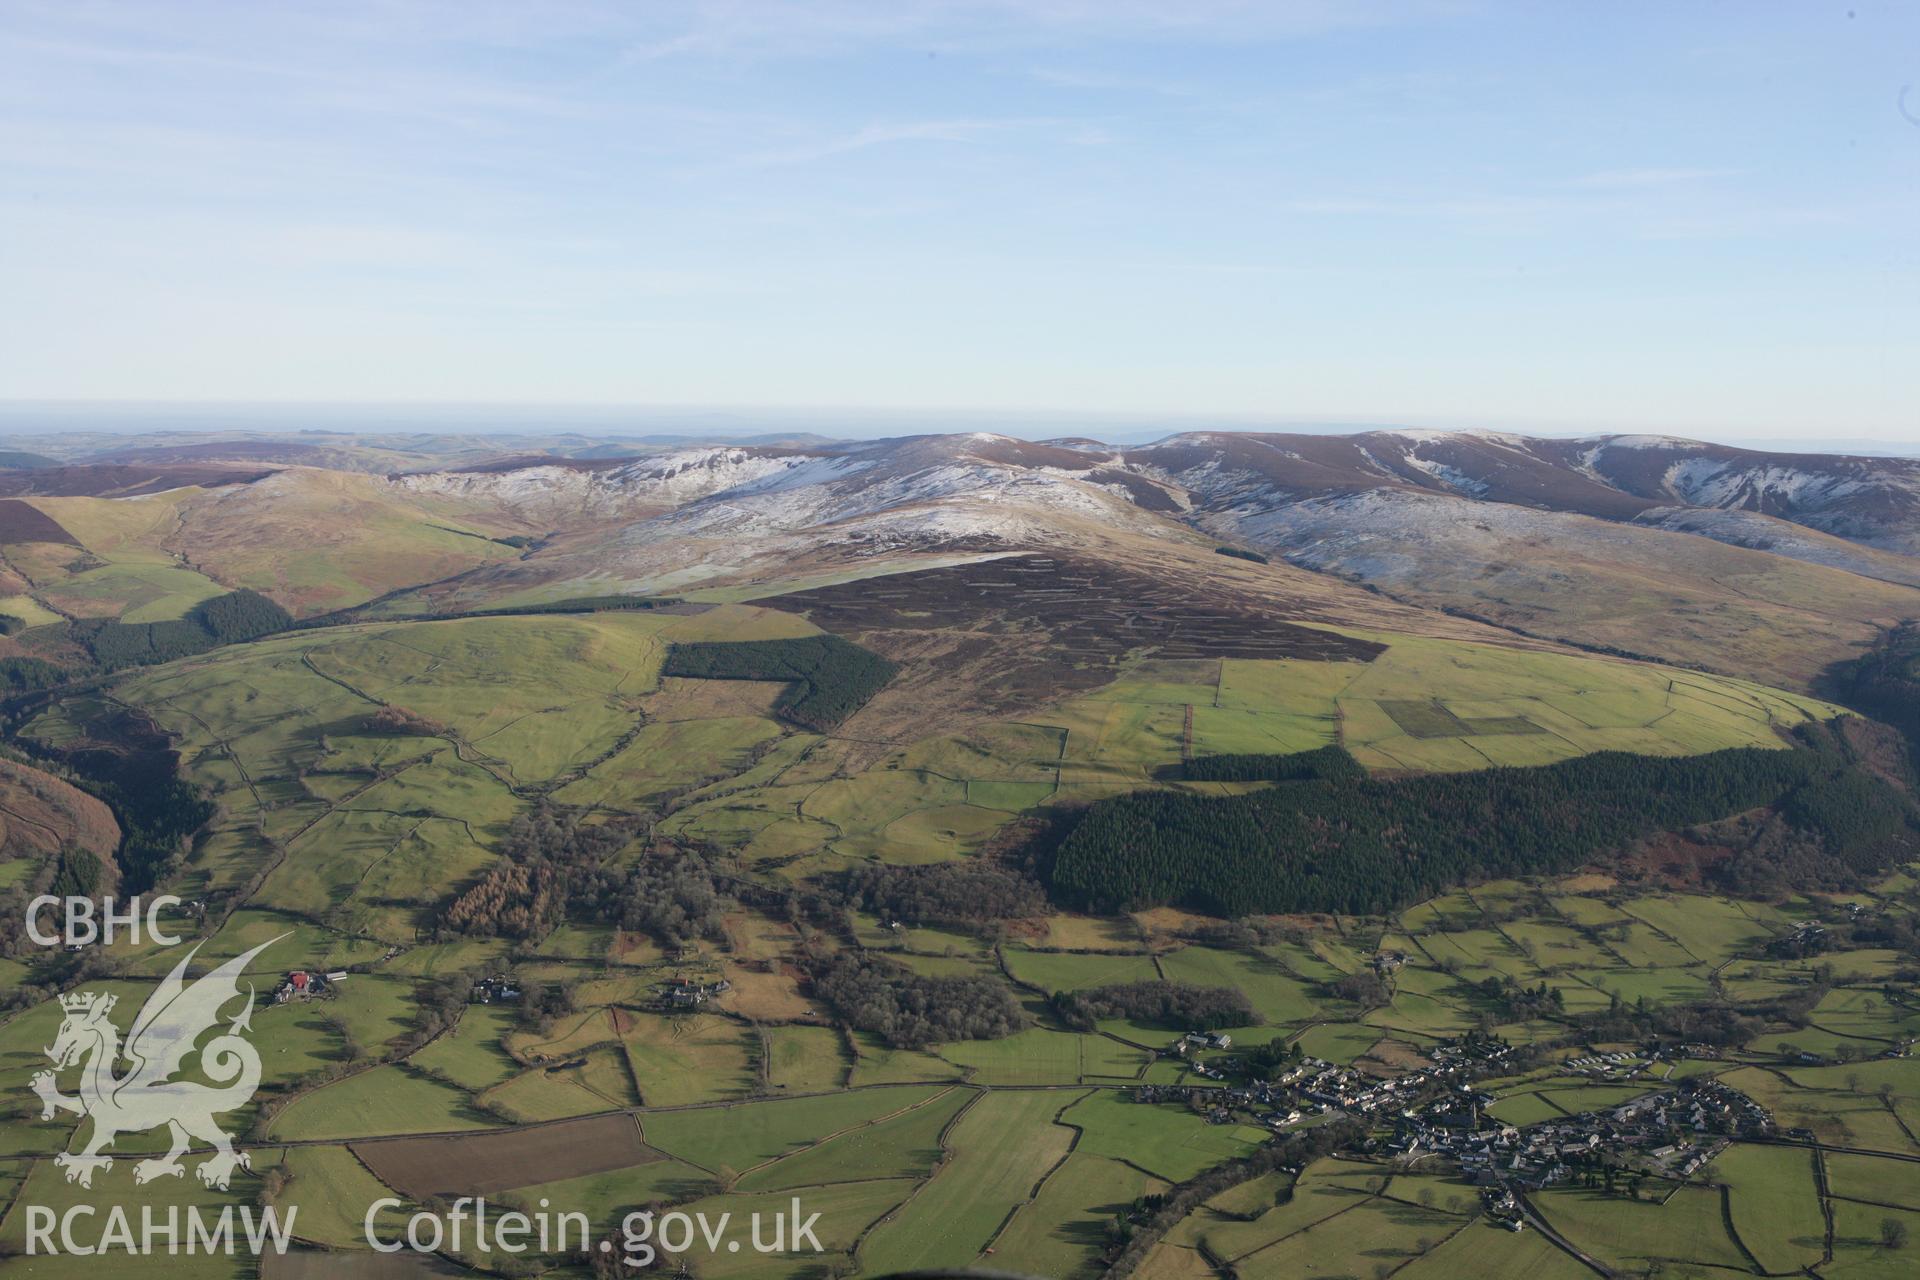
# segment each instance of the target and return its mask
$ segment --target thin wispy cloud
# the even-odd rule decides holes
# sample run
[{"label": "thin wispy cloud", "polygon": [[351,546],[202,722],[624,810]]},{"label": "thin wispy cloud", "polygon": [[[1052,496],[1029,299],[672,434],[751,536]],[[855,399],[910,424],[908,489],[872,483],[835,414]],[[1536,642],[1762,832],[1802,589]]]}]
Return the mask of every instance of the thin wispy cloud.
[{"label": "thin wispy cloud", "polygon": [[808,164],[878,147],[923,143],[966,143],[990,134],[1024,126],[1027,122],[989,119],[954,119],[868,124],[848,133],[811,142],[744,155],[731,163],[740,167],[772,167]]},{"label": "thin wispy cloud", "polygon": [[1586,174],[1572,180],[1571,186],[1602,190],[1627,190],[1695,184],[1738,175],[1740,170],[1728,168],[1683,168],[1644,167],[1606,170]]}]

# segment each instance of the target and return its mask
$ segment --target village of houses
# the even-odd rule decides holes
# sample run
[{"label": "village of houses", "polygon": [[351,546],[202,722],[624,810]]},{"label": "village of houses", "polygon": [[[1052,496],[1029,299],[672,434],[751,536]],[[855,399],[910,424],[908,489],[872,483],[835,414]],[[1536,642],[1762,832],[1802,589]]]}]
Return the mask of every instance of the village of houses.
[{"label": "village of houses", "polygon": [[[1738,1091],[1700,1076],[1615,1106],[1521,1127],[1486,1114],[1495,1097],[1474,1087],[1475,1080],[1512,1071],[1510,1047],[1496,1040],[1470,1037],[1429,1050],[1430,1064],[1387,1078],[1307,1056],[1270,1079],[1227,1085],[1142,1085],[1131,1091],[1138,1103],[1179,1103],[1203,1110],[1215,1124],[1251,1117],[1275,1132],[1342,1117],[1362,1120],[1377,1134],[1391,1124],[1391,1137],[1368,1139],[1364,1150],[1406,1167],[1434,1160],[1457,1167],[1462,1177],[1483,1188],[1487,1211],[1515,1232],[1524,1220],[1515,1194],[1581,1180],[1612,1186],[1616,1177],[1686,1179],[1711,1161],[1733,1138],[1766,1139],[1775,1134],[1774,1120],[1762,1106]],[[1688,1052],[1709,1053],[1702,1045],[1634,1052],[1595,1053],[1562,1061],[1558,1070],[1612,1084],[1647,1080]],[[1228,1078],[1223,1066],[1188,1056],[1201,1050],[1229,1048],[1228,1035],[1192,1032],[1163,1052],[1188,1059],[1191,1071],[1213,1081]]]}]

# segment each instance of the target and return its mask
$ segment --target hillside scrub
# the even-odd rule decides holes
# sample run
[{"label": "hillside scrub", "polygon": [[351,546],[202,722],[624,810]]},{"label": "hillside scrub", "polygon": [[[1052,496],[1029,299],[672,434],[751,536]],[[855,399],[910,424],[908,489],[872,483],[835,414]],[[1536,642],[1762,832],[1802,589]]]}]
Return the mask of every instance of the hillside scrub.
[{"label": "hillside scrub", "polygon": [[665,676],[710,679],[791,681],[791,687],[776,701],[776,710],[796,724],[823,732],[836,726],[856,711],[892,679],[898,666],[835,635],[821,635],[778,640],[674,644],[662,669]]},{"label": "hillside scrub", "polygon": [[[1606,751],[1553,765],[1395,779],[1354,778],[1293,782],[1239,796],[1213,798],[1153,791],[1094,803],[1061,847],[1052,866],[1052,893],[1061,904],[1107,911],[1173,904],[1219,914],[1311,912],[1370,914],[1395,909],[1457,885],[1488,878],[1565,872],[1656,832],[1711,822],[1791,798],[1798,821],[1818,823],[1832,806],[1817,798],[1820,790],[1837,786],[1852,794],[1849,762],[1830,750],[1735,748],[1692,757],[1661,758]],[[1898,842],[1872,842],[1885,824],[1838,823],[1812,833],[1838,868],[1859,875],[1886,865]]]},{"label": "hillside scrub", "polygon": [[367,716],[363,726],[367,733],[377,735],[404,736],[438,736],[447,732],[446,727],[429,718],[405,708],[389,704],[382,706]]}]

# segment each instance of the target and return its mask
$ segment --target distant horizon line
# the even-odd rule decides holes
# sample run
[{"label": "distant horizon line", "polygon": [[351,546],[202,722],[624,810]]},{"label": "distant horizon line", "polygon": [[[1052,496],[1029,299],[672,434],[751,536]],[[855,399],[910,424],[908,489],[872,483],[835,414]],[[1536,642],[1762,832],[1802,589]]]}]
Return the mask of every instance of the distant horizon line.
[{"label": "distant horizon line", "polygon": [[[1101,442],[1120,444],[1194,431],[1298,433],[1346,435],[1374,431],[1480,432],[1551,438],[1621,435],[1665,436],[1736,447],[1849,454],[1865,447],[1920,453],[1920,438],[1828,434],[1809,429],[1666,426],[1657,429],[1591,422],[1456,418],[1450,415],[1401,417],[1210,410],[1061,409],[996,406],[965,407],[687,402],[385,400],[0,398],[0,435],[86,431],[109,435],[247,430],[258,433],[313,431],[505,434],[563,434],[585,430],[655,434],[763,434],[804,429],[844,439],[873,438],[881,424],[943,426],[946,432],[981,429],[1029,440],[1122,427],[1126,438]],[[273,422],[240,423],[230,420],[241,415],[281,419]],[[387,416],[401,421],[366,422],[367,415]],[[33,423],[22,419],[43,416],[63,421]],[[546,414],[575,422],[538,421]]]}]

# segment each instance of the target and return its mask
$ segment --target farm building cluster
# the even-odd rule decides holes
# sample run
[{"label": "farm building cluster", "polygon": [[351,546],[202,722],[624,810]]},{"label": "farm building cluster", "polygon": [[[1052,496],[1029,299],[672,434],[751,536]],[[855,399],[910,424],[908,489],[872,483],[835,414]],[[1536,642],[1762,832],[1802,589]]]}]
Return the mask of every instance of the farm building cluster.
[{"label": "farm building cluster", "polygon": [[475,981],[470,992],[470,1002],[484,1004],[518,1003],[523,996],[522,988],[516,979],[503,975],[489,975]]},{"label": "farm building cluster", "polygon": [[335,985],[347,979],[347,971],[335,971],[325,972],[305,970],[293,970],[286,973],[272,995],[272,1003],[278,1004],[331,997]]},{"label": "farm building cluster", "polygon": [[731,983],[724,978],[709,982],[704,982],[694,978],[675,977],[660,984],[663,1005],[670,1009],[696,1009],[731,990]]}]

